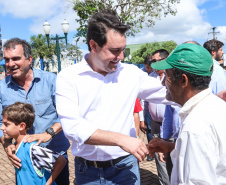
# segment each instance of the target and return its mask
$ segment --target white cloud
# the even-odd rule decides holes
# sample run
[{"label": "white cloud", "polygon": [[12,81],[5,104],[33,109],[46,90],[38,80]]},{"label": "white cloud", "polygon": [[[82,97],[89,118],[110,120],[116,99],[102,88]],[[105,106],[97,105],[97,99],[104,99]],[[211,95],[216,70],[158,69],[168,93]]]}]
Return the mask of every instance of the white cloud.
[{"label": "white cloud", "polygon": [[[161,20],[157,20],[155,27],[146,27],[139,32],[135,37],[129,37],[127,40],[127,44],[133,44],[157,41],[161,41],[174,40],[179,44],[187,40],[197,40],[201,39],[206,40],[211,27],[210,23],[203,21],[207,13],[207,9],[200,9],[197,7],[209,1],[216,1],[216,6],[224,4],[224,0],[182,0],[178,5],[176,5],[178,13],[174,16],[169,15],[166,17],[163,16]],[[75,34],[76,30],[79,26],[75,20],[77,16],[74,10],[72,10],[72,5],[68,6],[70,0],[0,0],[0,14],[5,15],[9,14],[16,18],[25,19],[31,19],[30,30],[31,34],[44,34],[42,26],[46,19],[51,25],[51,30],[50,34],[56,34],[63,35],[63,32],[61,26],[62,21],[66,18],[70,25],[69,32],[71,36]],[[219,27],[218,30],[222,33],[216,36],[219,38],[225,38],[226,34],[226,27]],[[81,41],[84,39],[80,39],[77,46],[82,46],[86,45]],[[72,43],[75,44],[74,40]]]},{"label": "white cloud", "polygon": [[78,49],[82,52],[82,56],[83,56],[88,53],[89,53],[89,50],[82,49]]},{"label": "white cloud", "polygon": [[65,18],[69,23],[69,32],[76,31],[78,25],[75,20],[77,16],[75,12],[75,11],[72,10],[72,5],[69,5],[69,2],[65,0],[12,0],[8,1],[4,0],[0,0],[0,14],[4,15],[8,15],[9,14],[16,18],[24,19],[28,19],[30,18],[32,19],[32,23],[29,29],[32,34],[44,34],[44,33],[42,26],[46,19],[51,25],[51,33],[49,34],[63,34],[62,27],[61,29],[61,24]]},{"label": "white cloud", "polygon": [[41,17],[37,19],[34,20],[34,24],[30,27],[30,31],[34,34],[38,34],[40,33],[44,34],[42,26],[43,26],[43,24],[46,20],[50,23],[51,27],[50,35],[51,34],[63,34],[61,24],[65,18],[69,23],[69,32],[77,31],[75,30],[78,28],[78,24],[75,20],[77,17],[77,15],[70,5],[66,2],[61,0],[60,5],[60,9],[57,10],[59,11],[53,12],[55,13],[51,16]]},{"label": "white cloud", "polygon": [[[203,39],[207,38],[209,29],[211,28],[211,25],[207,22],[204,21],[202,16],[205,15],[205,10],[200,10],[198,9],[196,0],[182,0],[177,6],[177,12],[176,16],[170,15],[166,17],[162,17],[162,19],[156,21],[155,27],[149,28],[145,27],[141,32],[137,34],[135,38],[132,37],[128,38],[127,42],[128,44],[141,43],[157,41],[162,41],[173,40],[179,44],[185,41],[190,40]],[[205,0],[203,0],[204,4]]]},{"label": "white cloud", "polygon": [[218,28],[217,26],[216,32],[220,32],[217,34],[216,33],[216,38],[221,41],[224,42],[226,42],[226,26],[219,26]]},{"label": "white cloud", "polygon": [[0,4],[1,10],[0,8],[0,13],[4,15],[6,14],[10,14],[17,18],[25,18],[38,17],[51,16],[57,11],[61,8],[60,7],[62,0],[12,0],[8,1],[4,0],[0,0]]}]

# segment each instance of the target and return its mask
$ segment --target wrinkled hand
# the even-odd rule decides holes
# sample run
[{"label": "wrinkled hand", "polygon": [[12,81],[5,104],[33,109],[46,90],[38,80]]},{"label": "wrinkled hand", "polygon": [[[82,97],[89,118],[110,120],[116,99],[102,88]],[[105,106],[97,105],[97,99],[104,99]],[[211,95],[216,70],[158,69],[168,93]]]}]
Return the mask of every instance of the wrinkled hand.
[{"label": "wrinkled hand", "polygon": [[166,163],[164,154],[160,152],[158,152],[158,156],[160,161],[164,163]]},{"label": "wrinkled hand", "polygon": [[220,92],[217,94],[217,96],[225,101],[226,101],[226,90],[224,90]]},{"label": "wrinkled hand", "polygon": [[141,140],[137,138],[129,137],[125,137],[127,138],[122,139],[120,143],[120,147],[125,151],[132,154],[136,157],[139,162],[142,162],[145,158],[148,153],[147,147],[146,147],[145,143]]},{"label": "wrinkled hand", "polygon": [[155,138],[151,140],[148,145],[149,155],[154,157],[154,153],[156,152],[160,152],[164,154],[166,157],[167,152],[171,152],[174,149],[175,145],[175,144],[164,140],[159,138]]},{"label": "wrinkled hand", "polygon": [[8,158],[14,167],[18,168],[18,169],[22,166],[21,164],[21,160],[16,156],[15,152],[16,148],[15,145],[11,144],[5,144],[4,147],[6,153],[8,157]]},{"label": "wrinkled hand", "polygon": [[140,129],[145,135],[147,128],[147,123],[145,121],[141,121],[140,124]]},{"label": "wrinkled hand", "polygon": [[27,135],[23,140],[24,143],[28,142],[30,143],[34,141],[38,141],[37,144],[38,146],[40,143],[47,142],[53,137],[51,135],[45,132],[40,134]]}]

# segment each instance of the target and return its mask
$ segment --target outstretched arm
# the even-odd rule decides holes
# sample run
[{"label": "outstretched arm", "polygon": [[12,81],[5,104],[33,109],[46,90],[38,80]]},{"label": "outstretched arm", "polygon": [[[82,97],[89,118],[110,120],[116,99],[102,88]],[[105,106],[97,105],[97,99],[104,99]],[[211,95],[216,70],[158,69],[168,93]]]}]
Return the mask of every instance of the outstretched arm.
[{"label": "outstretched arm", "polygon": [[[38,143],[38,145],[43,142],[48,142],[52,137],[51,135],[46,132],[39,134],[35,134],[29,135],[25,138],[23,142],[28,142],[30,143],[34,141],[38,141],[37,145]],[[61,131],[62,131],[62,128],[60,123],[58,122],[54,123],[51,128],[53,128],[53,129],[56,135],[57,134]]]},{"label": "outstretched arm", "polygon": [[86,140],[85,144],[98,145],[117,146],[121,147],[123,150],[134,155],[140,162],[143,161],[146,156],[148,152],[147,148],[145,144],[142,140],[122,134],[114,132],[106,131],[105,131],[98,129],[90,136],[88,140]]}]

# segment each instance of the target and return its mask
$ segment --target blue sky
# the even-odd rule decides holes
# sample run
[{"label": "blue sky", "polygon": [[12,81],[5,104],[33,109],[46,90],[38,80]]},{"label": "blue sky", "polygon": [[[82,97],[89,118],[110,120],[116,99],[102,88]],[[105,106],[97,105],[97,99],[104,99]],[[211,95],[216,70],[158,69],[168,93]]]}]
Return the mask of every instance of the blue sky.
[{"label": "blue sky", "polygon": [[[211,32],[211,27],[215,26],[220,33],[216,37],[224,43],[226,42],[226,23],[225,14],[226,0],[181,0],[181,3],[176,6],[178,11],[177,15],[164,17],[159,21],[157,21],[154,27],[150,28],[146,27],[134,37],[127,38],[127,44],[133,44],[157,41],[162,41],[173,40],[180,44],[188,40],[195,40],[203,44],[208,39],[212,38],[212,34],[208,36],[208,32]],[[40,34],[38,33],[44,34],[42,26],[46,19],[51,25],[51,34],[56,35],[54,34],[64,35],[61,26],[62,21],[66,18],[70,25],[68,36],[69,38],[69,43],[75,44],[73,37],[76,32],[78,25],[75,21],[77,15],[72,9],[68,1],[62,0],[0,0],[0,19],[2,39],[4,41],[13,37],[18,37],[29,41],[30,36]],[[82,50],[87,50],[87,46],[81,41],[77,44]],[[226,46],[223,50],[226,51]]]}]

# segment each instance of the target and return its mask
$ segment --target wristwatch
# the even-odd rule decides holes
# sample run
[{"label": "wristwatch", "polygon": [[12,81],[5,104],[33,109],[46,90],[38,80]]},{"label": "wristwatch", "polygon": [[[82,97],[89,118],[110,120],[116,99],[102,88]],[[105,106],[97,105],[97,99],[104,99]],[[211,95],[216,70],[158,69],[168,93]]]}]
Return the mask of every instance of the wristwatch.
[{"label": "wristwatch", "polygon": [[46,131],[46,132],[52,136],[52,138],[55,137],[55,133],[53,129],[54,128],[49,127],[51,128],[47,128]]}]

